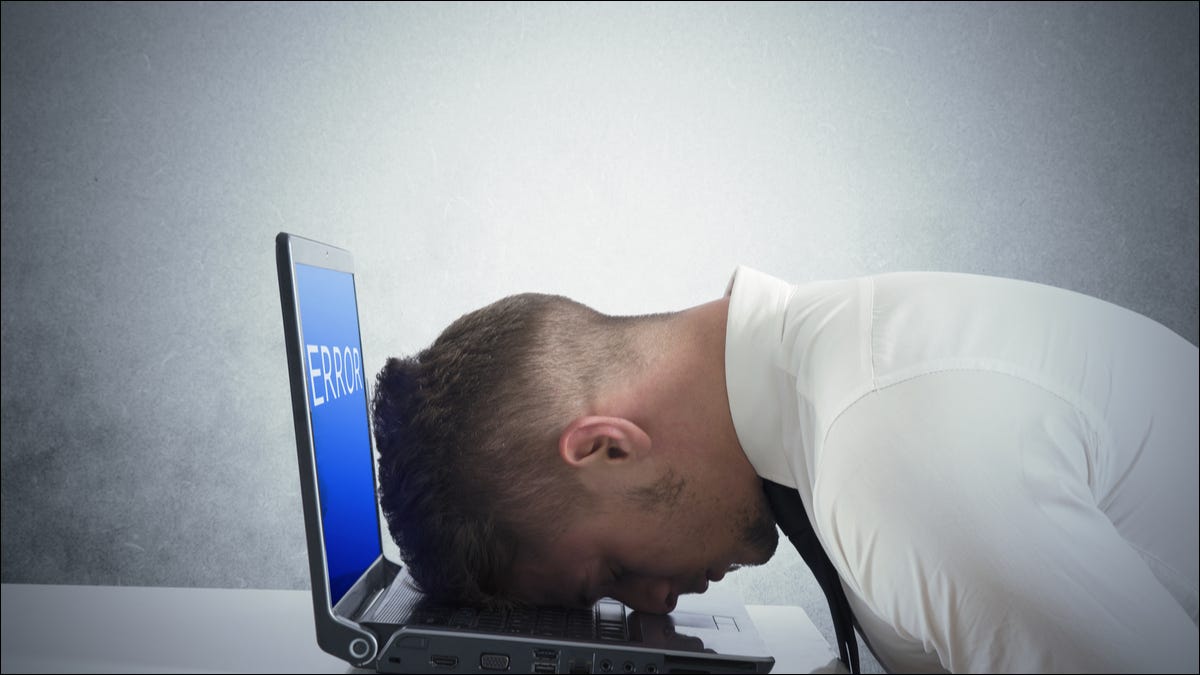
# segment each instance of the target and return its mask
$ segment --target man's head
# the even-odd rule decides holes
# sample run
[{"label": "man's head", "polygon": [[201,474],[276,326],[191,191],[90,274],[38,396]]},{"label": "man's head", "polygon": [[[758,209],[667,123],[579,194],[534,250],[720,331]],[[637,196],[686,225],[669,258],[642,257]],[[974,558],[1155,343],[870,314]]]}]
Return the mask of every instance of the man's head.
[{"label": "man's head", "polygon": [[754,475],[733,433],[724,386],[724,303],[716,303],[675,315],[608,317],[563,297],[528,294],[510,297],[458,319],[416,357],[390,360],[379,374],[372,406],[380,469],[381,503],[391,531],[416,581],[431,595],[469,601],[504,600],[577,604],[609,594],[647,611],[669,611],[679,593],[701,590],[735,564],[764,562],[775,549],[775,530]]}]

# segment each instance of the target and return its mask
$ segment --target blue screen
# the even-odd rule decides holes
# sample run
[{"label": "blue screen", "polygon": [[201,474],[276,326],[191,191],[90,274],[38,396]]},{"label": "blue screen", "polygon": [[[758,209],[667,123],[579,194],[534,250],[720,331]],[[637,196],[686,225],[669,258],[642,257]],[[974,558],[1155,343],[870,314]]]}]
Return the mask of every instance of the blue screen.
[{"label": "blue screen", "polygon": [[301,346],[316,460],[318,492],[331,600],[335,605],[381,553],[374,478],[354,280],[351,274],[297,263],[295,273],[301,328]]}]

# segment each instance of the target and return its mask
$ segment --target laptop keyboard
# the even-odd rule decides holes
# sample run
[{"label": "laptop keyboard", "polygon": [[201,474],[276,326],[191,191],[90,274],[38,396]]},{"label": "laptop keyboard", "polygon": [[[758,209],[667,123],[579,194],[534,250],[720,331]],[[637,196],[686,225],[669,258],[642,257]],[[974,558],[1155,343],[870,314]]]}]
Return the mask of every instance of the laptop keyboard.
[{"label": "laptop keyboard", "polygon": [[409,619],[408,623],[461,629],[555,638],[618,641],[628,640],[624,606],[613,600],[601,600],[594,608],[578,609],[558,607],[520,607],[506,610],[435,604],[422,606],[415,610]]}]

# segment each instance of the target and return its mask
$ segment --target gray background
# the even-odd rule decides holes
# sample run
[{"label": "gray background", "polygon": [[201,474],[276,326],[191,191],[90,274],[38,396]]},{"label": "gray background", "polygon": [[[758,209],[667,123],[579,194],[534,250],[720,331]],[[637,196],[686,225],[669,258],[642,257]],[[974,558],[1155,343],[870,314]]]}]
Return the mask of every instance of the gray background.
[{"label": "gray background", "polygon": [[[796,282],[904,270],[948,270],[1016,277],[1074,289],[1134,309],[1197,342],[1197,4],[1153,5],[184,5],[67,5],[3,3],[2,165],[2,581],[7,582],[282,588],[308,585],[272,239],[282,229],[346,247],[357,256],[364,349],[371,372],[389,355],[416,351],[456,316],[509,293],[534,290],[567,294],[608,312],[629,314],[683,308],[719,297],[734,266],[742,262]],[[769,565],[729,577],[751,603],[802,603],[828,633],[824,602],[794,553],[783,549]]]}]

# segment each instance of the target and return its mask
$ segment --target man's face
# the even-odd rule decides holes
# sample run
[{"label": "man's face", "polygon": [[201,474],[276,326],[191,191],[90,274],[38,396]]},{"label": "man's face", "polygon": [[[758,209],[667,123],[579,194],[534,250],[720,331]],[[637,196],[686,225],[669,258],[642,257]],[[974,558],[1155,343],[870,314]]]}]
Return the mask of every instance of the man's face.
[{"label": "man's face", "polygon": [[758,479],[732,486],[716,477],[690,476],[685,480],[679,499],[650,505],[621,493],[588,510],[554,542],[517,562],[514,579],[517,599],[538,604],[589,606],[604,596],[616,598],[636,610],[655,613],[672,612],[680,594],[704,592],[710,581],[718,581],[735,566],[763,564],[773,555],[779,538]]}]

